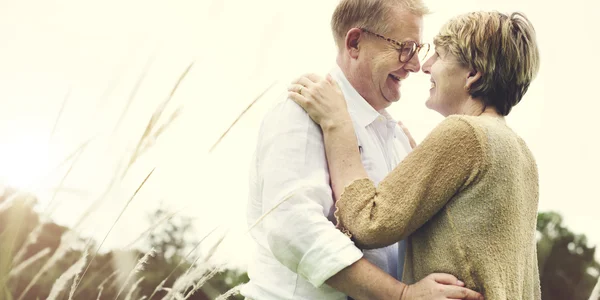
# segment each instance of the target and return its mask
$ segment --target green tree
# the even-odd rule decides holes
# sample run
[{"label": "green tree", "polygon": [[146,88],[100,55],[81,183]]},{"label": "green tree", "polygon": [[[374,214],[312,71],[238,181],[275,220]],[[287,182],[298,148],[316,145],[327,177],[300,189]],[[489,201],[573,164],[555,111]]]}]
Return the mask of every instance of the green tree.
[{"label": "green tree", "polygon": [[161,256],[167,259],[178,259],[185,256],[184,250],[190,250],[190,245],[195,244],[195,240],[193,237],[193,222],[192,218],[184,216],[170,216],[167,210],[160,207],[148,216],[150,226],[158,225],[150,233],[148,239],[151,246],[156,250],[157,256]]},{"label": "green tree", "polygon": [[[183,275],[191,266],[193,262],[193,257],[187,257],[190,251],[197,242],[194,236],[193,218],[182,216],[175,216],[169,217],[169,212],[165,209],[159,208],[151,214],[150,213],[148,220],[151,225],[161,222],[149,235],[148,241],[150,247],[156,249],[157,255],[149,263],[147,269],[142,274],[146,279],[142,289],[147,290],[154,289],[163,279],[168,278],[164,285],[167,287],[173,286],[175,279]],[[232,288],[249,280],[245,272],[234,270],[225,270],[222,272],[218,273],[205,283],[199,291],[195,293],[188,299],[203,300],[213,299],[226,292]],[[150,300],[157,299],[161,299],[167,292],[159,292]],[[240,295],[229,298],[232,299],[243,299]],[[199,262],[203,263],[202,257]],[[146,293],[147,296],[152,293]]]},{"label": "green tree", "polygon": [[600,265],[594,260],[595,247],[588,246],[585,235],[574,234],[562,224],[563,220],[559,214],[554,212],[538,213],[537,229],[540,237],[538,241],[538,260],[542,290],[542,298],[546,300],[561,299],[588,300],[600,274]]}]

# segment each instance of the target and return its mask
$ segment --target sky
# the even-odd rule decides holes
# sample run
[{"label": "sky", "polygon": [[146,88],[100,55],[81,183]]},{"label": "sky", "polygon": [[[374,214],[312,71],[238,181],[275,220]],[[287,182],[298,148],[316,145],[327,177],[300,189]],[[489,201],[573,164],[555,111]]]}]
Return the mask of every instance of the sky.
[{"label": "sky", "polygon": [[[121,160],[131,153],[154,111],[168,96],[179,77],[189,65],[193,65],[166,108],[165,117],[179,107],[183,113],[139,160],[78,229],[82,234],[103,238],[143,179],[154,168],[152,176],[128,206],[105,242],[105,248],[126,246],[148,228],[147,214],[160,205],[195,219],[199,238],[217,226],[229,234],[217,258],[244,266],[251,241],[245,229],[248,170],[262,115],[284,96],[287,85],[294,78],[307,72],[325,74],[335,63],[335,48],[329,27],[329,20],[337,1],[323,0],[255,0],[174,1],[108,0],[95,2],[68,0],[39,1],[18,1],[2,0],[0,6],[0,181],[33,191],[39,198],[39,208],[61,224],[72,226],[107,187]],[[473,10],[521,11],[528,16],[536,28],[541,57],[540,72],[522,101],[507,118],[508,123],[528,144],[537,160],[540,174],[540,211],[557,211],[563,215],[565,224],[574,232],[586,234],[591,244],[600,246],[600,197],[597,190],[600,167],[597,114],[600,108],[595,75],[600,66],[594,52],[600,45],[596,37],[600,22],[591,9],[591,1],[575,0],[559,5],[540,0],[477,1],[473,0],[425,1],[433,12],[425,18],[424,41],[431,42],[438,29],[453,16]],[[408,127],[417,141],[421,141],[443,117],[424,107],[429,87],[428,75],[421,73],[411,75],[402,88],[402,99],[388,111]],[[211,146],[250,103],[273,84],[272,88],[245,114],[216,148],[210,153]],[[70,165],[54,168],[88,139],[87,146],[64,179]]]}]

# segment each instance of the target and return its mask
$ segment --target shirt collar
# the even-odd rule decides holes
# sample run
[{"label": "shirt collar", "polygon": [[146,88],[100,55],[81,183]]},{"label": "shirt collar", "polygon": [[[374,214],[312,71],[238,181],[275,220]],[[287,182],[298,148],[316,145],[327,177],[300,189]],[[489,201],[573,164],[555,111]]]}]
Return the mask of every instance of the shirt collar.
[{"label": "shirt collar", "polygon": [[379,112],[374,109],[356,90],[350,83],[340,67],[336,64],[330,73],[333,78],[339,85],[344,95],[347,102],[349,112],[360,126],[365,127],[373,123],[377,118],[382,117],[388,122],[396,123],[396,121],[390,116],[388,112],[384,109]]}]

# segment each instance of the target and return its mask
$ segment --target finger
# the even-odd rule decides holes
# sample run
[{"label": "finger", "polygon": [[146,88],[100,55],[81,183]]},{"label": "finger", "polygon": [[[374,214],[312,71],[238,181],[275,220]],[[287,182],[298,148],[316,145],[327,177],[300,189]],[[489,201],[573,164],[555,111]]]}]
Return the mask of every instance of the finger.
[{"label": "finger", "polygon": [[306,87],[300,84],[292,84],[288,86],[288,91],[291,92],[295,93],[300,94],[304,93],[307,89]]},{"label": "finger", "polygon": [[303,76],[299,78],[298,77],[296,84],[299,84],[307,88],[313,88],[316,84],[316,83],[312,81],[312,80],[304,76]]},{"label": "finger", "polygon": [[306,108],[307,99],[303,96],[295,92],[288,92],[288,97],[303,108]]},{"label": "finger", "polygon": [[333,78],[330,74],[327,74],[326,79],[328,82],[335,86],[339,89],[341,90],[341,88],[338,82],[334,79]]},{"label": "finger", "polygon": [[452,285],[464,286],[464,282],[460,281],[454,276],[450,274],[440,273],[434,273],[430,275],[428,275],[432,277],[434,281],[441,284]]},{"label": "finger", "polygon": [[412,149],[416,148],[417,146],[417,145],[413,138],[408,134],[407,134],[409,141],[409,143]]},{"label": "finger", "polygon": [[299,77],[292,81],[293,84],[300,84],[307,87],[311,87],[315,85],[317,83],[321,81],[310,74],[306,74],[304,75]]},{"label": "finger", "polygon": [[409,141],[411,148],[416,148],[416,146],[417,146],[415,141],[407,127],[400,121],[398,121],[398,124],[403,131],[404,133],[407,137]]},{"label": "finger", "polygon": [[331,83],[335,82],[334,81],[334,80],[330,74],[327,74],[326,76],[326,80]]},{"label": "finger", "polygon": [[333,85],[337,85],[337,83],[330,74],[327,74],[326,76],[326,80]]},{"label": "finger", "polygon": [[312,81],[312,82],[317,83],[325,80],[324,79],[324,78],[314,73],[308,73],[303,75],[303,77],[305,77]]},{"label": "finger", "polygon": [[449,286],[448,285],[444,291],[444,296],[451,299],[455,299],[476,300],[484,300],[483,296],[479,293],[463,287]]}]

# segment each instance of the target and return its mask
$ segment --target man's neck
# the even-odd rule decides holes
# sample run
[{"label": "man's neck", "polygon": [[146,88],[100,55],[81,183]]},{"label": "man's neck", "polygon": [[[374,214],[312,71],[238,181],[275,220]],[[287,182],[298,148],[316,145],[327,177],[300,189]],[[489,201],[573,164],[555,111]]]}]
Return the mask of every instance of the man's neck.
[{"label": "man's neck", "polygon": [[336,60],[337,64],[346,78],[350,84],[365,101],[374,109],[379,112],[388,107],[379,107],[370,97],[366,97],[360,90],[356,88],[356,82],[361,79],[357,78],[360,74],[355,74],[350,66],[350,62],[345,61],[339,54]]}]

